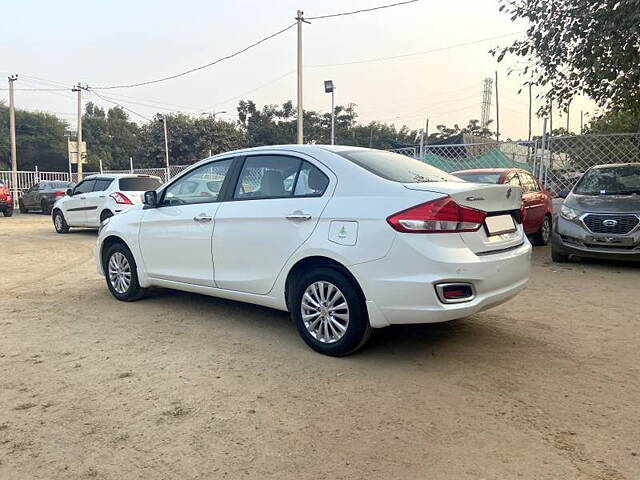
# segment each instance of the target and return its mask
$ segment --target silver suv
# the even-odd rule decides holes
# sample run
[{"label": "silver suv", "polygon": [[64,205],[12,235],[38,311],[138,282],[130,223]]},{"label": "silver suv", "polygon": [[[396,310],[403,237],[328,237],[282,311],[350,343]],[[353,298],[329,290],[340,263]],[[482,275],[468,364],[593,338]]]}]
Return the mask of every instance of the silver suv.
[{"label": "silver suv", "polygon": [[586,171],[571,192],[561,196],[566,197],[555,222],[552,237],[552,259],[556,262],[566,262],[570,255],[585,257],[640,261],[640,163],[597,165]]}]

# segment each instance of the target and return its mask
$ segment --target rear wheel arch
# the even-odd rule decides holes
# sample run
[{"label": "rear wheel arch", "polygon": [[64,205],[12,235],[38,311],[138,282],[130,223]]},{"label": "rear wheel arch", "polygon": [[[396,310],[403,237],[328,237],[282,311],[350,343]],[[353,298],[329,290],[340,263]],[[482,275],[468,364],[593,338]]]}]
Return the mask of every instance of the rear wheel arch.
[{"label": "rear wheel arch", "polygon": [[353,286],[361,300],[363,308],[366,310],[366,297],[359,283],[353,274],[349,270],[349,269],[339,262],[331,258],[323,256],[310,256],[299,260],[290,269],[285,282],[285,300],[287,308],[290,312],[291,296],[293,291],[293,287],[297,279],[304,273],[317,268],[329,268],[337,271],[343,274]]}]

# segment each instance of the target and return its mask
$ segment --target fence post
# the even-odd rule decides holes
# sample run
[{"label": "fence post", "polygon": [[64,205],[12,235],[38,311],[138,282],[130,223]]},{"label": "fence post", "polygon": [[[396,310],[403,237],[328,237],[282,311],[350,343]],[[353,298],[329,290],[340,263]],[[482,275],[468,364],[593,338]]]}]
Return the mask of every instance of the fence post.
[{"label": "fence post", "polygon": [[545,158],[547,139],[547,118],[543,118],[543,133],[541,143],[540,168],[539,179],[546,190],[546,177]]},{"label": "fence post", "polygon": [[35,181],[38,182],[39,182],[39,174],[38,167],[39,166],[35,165]]}]

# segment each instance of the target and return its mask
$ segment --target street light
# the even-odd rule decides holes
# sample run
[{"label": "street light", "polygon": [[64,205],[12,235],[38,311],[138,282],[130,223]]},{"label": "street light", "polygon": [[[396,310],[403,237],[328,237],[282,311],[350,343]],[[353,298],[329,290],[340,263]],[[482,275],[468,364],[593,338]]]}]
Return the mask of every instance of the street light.
[{"label": "street light", "polygon": [[335,87],[332,80],[325,80],[324,83],[325,93],[331,93],[331,145],[334,145],[334,138],[335,118],[334,95]]},{"label": "street light", "polygon": [[228,112],[224,111],[214,111],[212,112],[202,112],[201,115],[210,115],[213,119],[215,122],[216,115],[220,114],[224,114]]}]

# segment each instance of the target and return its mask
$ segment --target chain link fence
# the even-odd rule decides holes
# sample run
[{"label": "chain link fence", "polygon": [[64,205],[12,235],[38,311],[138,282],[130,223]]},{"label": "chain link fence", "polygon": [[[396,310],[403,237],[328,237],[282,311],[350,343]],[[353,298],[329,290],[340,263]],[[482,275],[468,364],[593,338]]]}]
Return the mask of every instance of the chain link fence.
[{"label": "chain link fence", "polygon": [[640,133],[634,134],[579,135],[540,138],[533,141],[501,142],[477,142],[462,144],[425,145],[422,149],[418,146],[395,149],[393,151],[425,162],[447,172],[471,169],[504,168],[519,168],[531,171],[550,192],[556,196],[562,191],[571,189],[587,169],[594,165],[606,164],[640,162]]}]

